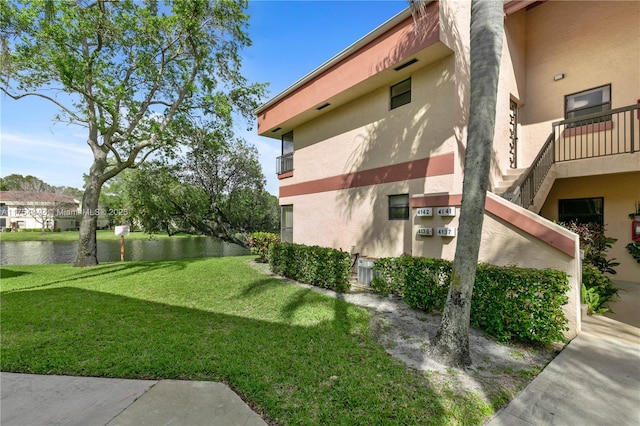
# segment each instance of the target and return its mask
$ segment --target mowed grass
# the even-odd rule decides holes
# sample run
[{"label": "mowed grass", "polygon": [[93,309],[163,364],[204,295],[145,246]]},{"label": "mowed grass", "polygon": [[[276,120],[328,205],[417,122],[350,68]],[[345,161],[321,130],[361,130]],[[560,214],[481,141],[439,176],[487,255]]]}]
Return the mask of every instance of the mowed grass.
[{"label": "mowed grass", "polygon": [[[4,232],[0,233],[0,241],[78,241],[79,235],[79,231],[46,232],[44,233],[35,231],[24,232]],[[133,232],[124,238],[129,239],[145,239],[168,238],[191,237],[196,237],[196,236],[185,234],[181,234],[170,237],[166,234],[149,234],[142,232]],[[116,236],[114,230],[98,230],[96,233],[97,241],[120,240],[121,236]]]},{"label": "mowed grass", "polygon": [[458,393],[426,375],[407,369],[401,362],[389,356],[369,333],[369,313],[338,298],[329,297],[292,283],[264,275],[247,264],[250,256],[171,261],[115,263],[80,269],[65,265],[9,266],[0,268],[2,337],[1,370],[11,372],[151,379],[179,379],[219,381],[227,383],[257,411],[278,424],[388,425],[393,424],[482,424],[494,410],[475,395]]}]

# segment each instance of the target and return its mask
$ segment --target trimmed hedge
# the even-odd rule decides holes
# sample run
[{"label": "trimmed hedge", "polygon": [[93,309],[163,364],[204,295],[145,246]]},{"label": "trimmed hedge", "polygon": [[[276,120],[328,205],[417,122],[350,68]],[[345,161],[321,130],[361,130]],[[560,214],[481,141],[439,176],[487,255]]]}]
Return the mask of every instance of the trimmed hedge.
[{"label": "trimmed hedge", "polygon": [[273,272],[297,281],[333,290],[341,293],[349,290],[350,286],[349,282],[351,274],[351,256],[346,252],[334,249],[290,243],[272,243],[270,246],[269,263]]},{"label": "trimmed hedge", "polygon": [[[471,308],[471,325],[482,329],[500,341],[510,340],[546,343],[565,340],[562,332],[566,329],[567,320],[561,307],[568,302],[567,293],[569,289],[567,273],[547,269],[541,270],[528,268],[502,267],[480,263],[477,270]],[[445,260],[403,256],[398,258],[386,258],[377,260],[374,264],[374,277],[371,286],[374,291],[384,295],[393,294],[399,295],[411,307],[427,311],[442,311],[445,305],[452,271],[452,262]]]}]

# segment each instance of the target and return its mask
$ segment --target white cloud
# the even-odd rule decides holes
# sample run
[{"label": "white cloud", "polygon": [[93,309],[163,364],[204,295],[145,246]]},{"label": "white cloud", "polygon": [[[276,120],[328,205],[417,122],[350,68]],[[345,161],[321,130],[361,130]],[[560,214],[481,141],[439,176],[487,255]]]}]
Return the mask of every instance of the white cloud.
[{"label": "white cloud", "polygon": [[83,174],[88,172],[93,159],[90,149],[84,143],[77,132],[65,131],[42,135],[3,131],[0,135],[1,153],[1,169],[0,173],[4,176],[11,174],[33,175],[52,185],[61,185],[72,186],[81,188],[83,184]]}]

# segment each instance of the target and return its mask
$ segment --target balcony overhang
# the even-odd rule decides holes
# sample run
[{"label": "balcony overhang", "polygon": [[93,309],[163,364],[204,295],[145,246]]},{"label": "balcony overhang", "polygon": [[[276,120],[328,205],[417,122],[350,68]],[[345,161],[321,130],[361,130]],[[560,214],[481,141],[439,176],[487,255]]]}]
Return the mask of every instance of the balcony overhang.
[{"label": "balcony overhang", "polygon": [[[409,7],[291,86],[255,111],[258,119],[258,135],[277,138],[301,124],[385,85],[400,81],[410,75],[414,70],[451,54],[452,50],[440,40],[440,19],[438,2],[431,2],[426,9],[426,13],[415,22]],[[416,32],[416,24],[420,30]]]}]

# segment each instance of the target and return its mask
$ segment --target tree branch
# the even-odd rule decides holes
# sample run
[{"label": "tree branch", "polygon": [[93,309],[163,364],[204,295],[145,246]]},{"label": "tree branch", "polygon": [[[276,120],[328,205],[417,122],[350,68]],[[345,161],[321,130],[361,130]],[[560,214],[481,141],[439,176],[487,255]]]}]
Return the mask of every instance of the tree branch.
[{"label": "tree branch", "polygon": [[4,87],[0,87],[0,90],[12,99],[17,100],[30,96],[40,97],[49,101],[55,104],[65,112],[70,115],[73,119],[83,123],[89,123],[89,120],[81,118],[72,111],[52,97],[40,93],[34,92],[26,92],[21,94],[15,95],[6,90]]}]

